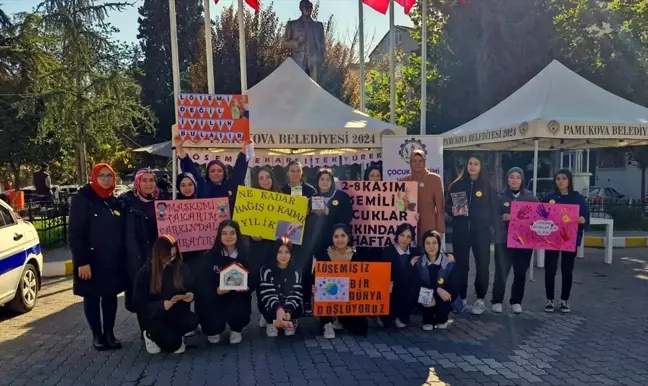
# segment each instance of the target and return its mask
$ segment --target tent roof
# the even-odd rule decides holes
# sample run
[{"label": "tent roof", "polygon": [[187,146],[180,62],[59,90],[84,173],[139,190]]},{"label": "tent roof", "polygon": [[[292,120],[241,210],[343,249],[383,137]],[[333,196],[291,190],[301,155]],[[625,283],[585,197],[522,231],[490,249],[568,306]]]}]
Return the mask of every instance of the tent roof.
[{"label": "tent roof", "polygon": [[272,73],[263,80],[248,90],[251,115],[251,131],[271,134],[294,133],[312,133],[342,131],[357,129],[380,133],[384,130],[391,130],[398,134],[405,134],[405,129],[376,119],[343,103],[323,89],[308,76],[292,59],[290,57]]},{"label": "tent roof", "polygon": [[444,148],[462,150],[534,150],[534,139],[539,139],[540,150],[565,149],[577,149],[648,144],[648,108],[632,103],[601,88],[578,75],[559,62],[555,60],[517,91],[491,109],[465,124],[444,134]]}]

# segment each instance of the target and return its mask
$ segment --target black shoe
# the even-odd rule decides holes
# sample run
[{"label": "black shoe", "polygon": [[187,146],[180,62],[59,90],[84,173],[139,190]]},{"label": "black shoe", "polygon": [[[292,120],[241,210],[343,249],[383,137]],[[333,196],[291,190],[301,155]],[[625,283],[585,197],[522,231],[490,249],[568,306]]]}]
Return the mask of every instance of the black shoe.
[{"label": "black shoe", "polygon": [[113,332],[107,332],[109,333],[105,333],[105,341],[107,345],[108,349],[114,350],[121,349],[122,345],[120,341],[116,339]]},{"label": "black shoe", "polygon": [[102,334],[94,333],[93,336],[93,347],[98,351],[104,351],[109,349],[106,339]]}]

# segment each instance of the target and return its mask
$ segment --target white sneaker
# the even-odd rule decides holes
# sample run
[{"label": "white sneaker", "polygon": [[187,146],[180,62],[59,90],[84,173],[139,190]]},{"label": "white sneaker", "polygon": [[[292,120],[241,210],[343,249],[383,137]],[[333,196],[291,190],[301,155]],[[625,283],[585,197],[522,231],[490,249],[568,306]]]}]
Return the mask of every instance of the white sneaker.
[{"label": "white sneaker", "polygon": [[296,333],[296,327],[292,327],[294,328],[286,328],[285,331],[285,336],[294,336]]},{"label": "white sneaker", "polygon": [[492,305],[492,312],[497,313],[501,313],[503,312],[503,308],[502,303],[496,303]]},{"label": "white sneaker", "polygon": [[265,316],[261,316],[259,320],[259,322],[258,324],[260,328],[262,328],[266,327],[267,323],[267,322],[264,317]]},{"label": "white sneaker", "polygon": [[323,335],[325,339],[334,339],[336,335],[335,330],[332,323],[328,323],[324,325],[324,330]]},{"label": "white sneaker", "polygon": [[153,341],[148,337],[146,331],[143,332],[143,336],[144,338],[146,351],[150,354],[157,354],[161,352],[161,348]]},{"label": "white sneaker", "polygon": [[277,337],[278,335],[278,329],[272,324],[266,324],[265,328],[266,330],[266,335],[269,337]]},{"label": "white sneaker", "polygon": [[379,317],[377,317],[376,320],[378,326],[382,328],[384,328],[384,324],[381,318]]},{"label": "white sneaker", "polygon": [[512,307],[512,312],[515,314],[521,314],[523,311],[521,304],[513,304]]},{"label": "white sneaker", "polygon": [[230,333],[229,340],[230,344],[237,344],[241,342],[242,340],[242,333],[238,332],[232,331]]},{"label": "white sneaker", "polygon": [[332,324],[334,329],[336,330],[340,330],[344,329],[344,327],[340,321],[336,318]]},{"label": "white sneaker", "polygon": [[174,352],[174,354],[181,354],[185,352],[186,350],[186,346],[184,342],[185,341],[183,341],[179,349]]},{"label": "white sneaker", "polygon": [[433,331],[434,329],[434,325],[430,324],[423,324],[422,327],[423,330],[426,331]]},{"label": "white sneaker", "polygon": [[444,322],[446,323],[436,325],[436,328],[439,329],[447,329],[448,327],[448,322]]},{"label": "white sneaker", "polygon": [[215,335],[211,336],[207,336],[207,339],[210,344],[216,344],[220,343],[221,339],[220,335]]},{"label": "white sneaker", "polygon": [[570,313],[571,311],[571,309],[569,304],[567,301],[561,300],[560,305],[560,311],[563,313]]},{"label": "white sneaker", "polygon": [[397,328],[403,328],[407,327],[407,325],[401,321],[399,320],[401,319],[396,318],[395,320],[395,324]]},{"label": "white sneaker", "polygon": [[478,299],[474,304],[472,308],[471,313],[474,315],[480,315],[484,313],[485,311],[485,304],[483,299]]},{"label": "white sneaker", "polygon": [[183,336],[186,337],[191,337],[195,336],[196,332],[195,331],[191,331],[187,333]]}]

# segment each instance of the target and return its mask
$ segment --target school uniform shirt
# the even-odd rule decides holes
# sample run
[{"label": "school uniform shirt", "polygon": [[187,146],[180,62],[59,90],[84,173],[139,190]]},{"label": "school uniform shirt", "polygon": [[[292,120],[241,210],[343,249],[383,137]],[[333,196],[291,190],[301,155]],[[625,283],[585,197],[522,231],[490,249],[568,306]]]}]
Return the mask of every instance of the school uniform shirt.
[{"label": "school uniform shirt", "polygon": [[404,251],[397,245],[395,244],[384,248],[383,253],[383,262],[391,262],[391,279],[394,283],[393,288],[392,295],[398,298],[412,296],[419,293],[416,286],[418,274],[416,267],[411,265],[410,261],[413,257],[422,255],[416,247],[411,247]]},{"label": "school uniform shirt", "polygon": [[261,302],[265,310],[276,312],[281,307],[287,312],[292,313],[303,307],[303,288],[301,284],[302,278],[298,270],[290,265],[283,269],[280,268],[276,266],[264,266],[261,268],[259,289],[259,294]]},{"label": "school uniform shirt", "polygon": [[425,254],[419,260],[415,265],[419,273],[420,287],[431,289],[436,291],[437,288],[441,288],[450,293],[453,299],[457,297],[457,288],[455,287],[450,274],[454,266],[454,262],[447,262],[447,255],[442,251],[434,262],[430,261]]},{"label": "school uniform shirt", "polygon": [[[511,214],[511,206],[514,201],[526,202],[538,202],[538,200],[532,192],[523,188],[519,192],[514,192],[508,188],[507,188],[500,192],[498,196],[499,201],[500,219],[505,214]],[[508,228],[511,220],[505,221],[501,220],[501,231],[499,234],[499,239],[495,242],[504,243],[508,242],[507,241]]]},{"label": "school uniform shirt", "polygon": [[588,228],[590,223],[590,216],[588,204],[584,196],[577,192],[574,191],[567,194],[563,194],[555,192],[546,195],[541,202],[553,204],[570,204],[579,206],[579,217],[585,217],[585,224],[579,224],[576,245],[579,246],[582,240],[584,230]]},{"label": "school uniform shirt", "polygon": [[[453,219],[453,235],[467,235],[473,232],[478,233],[487,232],[486,234],[490,235],[489,228],[492,228],[496,234],[496,239],[498,239],[500,230],[499,201],[497,193],[489,184],[483,181],[474,181],[466,177],[455,182],[449,187],[446,202],[446,211]],[[452,193],[465,192],[468,203],[468,216],[452,216],[452,210],[453,206],[452,199]]]},{"label": "school uniform shirt", "polygon": [[[135,277],[133,298],[132,302],[135,310],[145,323],[158,318],[163,317],[166,311],[164,308],[164,301],[169,300],[176,295],[183,295],[189,292],[194,292],[194,285],[192,277],[188,267],[180,261],[176,261],[165,268],[162,277],[162,284],[160,293],[150,293],[150,287],[151,279],[150,264],[147,264],[140,269]],[[175,288],[174,275],[175,267],[180,264],[180,271],[183,281],[183,288]],[[177,302],[172,308],[183,308],[190,312],[190,304],[185,302]]]}]

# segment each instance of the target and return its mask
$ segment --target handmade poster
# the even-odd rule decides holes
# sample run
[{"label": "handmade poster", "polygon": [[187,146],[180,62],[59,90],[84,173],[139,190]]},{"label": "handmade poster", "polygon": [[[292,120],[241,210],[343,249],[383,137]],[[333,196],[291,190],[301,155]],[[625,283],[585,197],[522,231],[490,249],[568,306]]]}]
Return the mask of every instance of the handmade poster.
[{"label": "handmade poster", "polygon": [[172,235],[177,241],[181,252],[187,252],[205,250],[209,249],[213,246],[218,226],[221,222],[230,218],[228,198],[212,198],[210,199],[172,200],[162,200],[154,202],[157,222],[158,234],[162,235],[167,234]]},{"label": "handmade poster", "polygon": [[236,263],[234,263],[226,267],[221,270],[219,276],[219,289],[223,290],[236,291],[243,291],[248,289],[248,271],[240,265]]},{"label": "handmade poster", "polygon": [[250,130],[248,100],[248,95],[223,95],[201,94],[179,94],[177,102],[177,124],[175,128],[178,134],[185,140],[184,146],[205,148],[214,147],[237,147],[244,142],[250,142]]},{"label": "handmade poster", "polygon": [[236,202],[233,212],[233,219],[239,223],[243,235],[271,240],[283,237],[289,238],[293,244],[302,245],[303,232],[308,211],[308,198],[300,196],[295,196],[252,188],[240,186],[237,192]]},{"label": "handmade poster", "polygon": [[511,218],[507,238],[507,244],[508,248],[553,250],[574,252],[576,248],[576,242],[578,229],[579,205],[574,205],[526,202],[516,201],[511,204]]},{"label": "handmade poster", "polygon": [[317,291],[314,300],[314,316],[355,316],[388,315],[390,308],[389,284],[391,279],[391,263],[341,262],[316,262],[314,274]]},{"label": "handmade poster", "polygon": [[416,228],[417,223],[416,219],[418,194],[418,186],[416,182],[383,181],[374,182],[370,181],[340,181],[343,190],[350,196],[353,206],[353,215],[351,223],[354,246],[381,247],[389,246],[393,244],[396,228],[402,223],[407,222]]},{"label": "handmade poster", "polygon": [[423,305],[428,305],[432,304],[434,300],[433,296],[434,294],[434,290],[432,289],[421,287],[419,292],[418,303],[422,304]]}]

